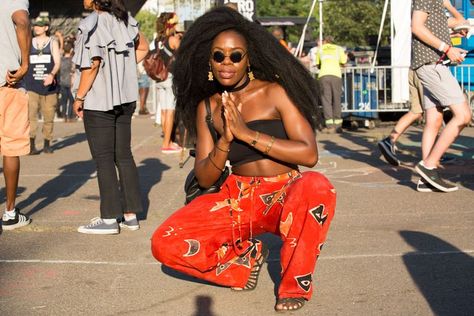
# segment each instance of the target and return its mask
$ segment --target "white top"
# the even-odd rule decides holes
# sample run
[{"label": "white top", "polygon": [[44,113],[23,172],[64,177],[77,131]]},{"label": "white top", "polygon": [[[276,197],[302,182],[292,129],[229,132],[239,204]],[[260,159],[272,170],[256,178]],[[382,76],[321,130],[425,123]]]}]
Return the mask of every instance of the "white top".
[{"label": "white top", "polygon": [[93,58],[101,58],[101,64],[96,78],[90,90],[85,97],[84,108],[88,110],[107,111],[112,110],[116,106],[136,101],[138,97],[138,82],[136,68],[135,42],[138,38],[138,22],[129,15],[128,20],[128,25],[119,20],[108,12],[94,12],[80,22],[79,29],[75,45],[75,53],[72,61],[76,66],[77,74],[73,89],[77,91],[80,78],[80,70],[91,67]]},{"label": "white top", "polygon": [[21,64],[21,52],[18,43],[14,24],[12,20],[12,16],[14,12],[23,10],[28,12],[29,0],[0,0],[0,87],[6,85],[6,77],[7,71],[17,70]]}]

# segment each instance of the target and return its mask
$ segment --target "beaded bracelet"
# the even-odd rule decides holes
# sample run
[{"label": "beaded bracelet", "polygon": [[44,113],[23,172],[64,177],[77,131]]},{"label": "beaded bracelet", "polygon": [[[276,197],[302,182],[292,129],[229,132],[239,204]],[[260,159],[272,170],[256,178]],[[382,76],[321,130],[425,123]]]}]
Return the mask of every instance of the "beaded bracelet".
[{"label": "beaded bracelet", "polygon": [[264,152],[265,155],[267,155],[270,151],[272,147],[275,140],[275,137],[273,136],[271,136],[271,139],[266,147],[265,151]]}]

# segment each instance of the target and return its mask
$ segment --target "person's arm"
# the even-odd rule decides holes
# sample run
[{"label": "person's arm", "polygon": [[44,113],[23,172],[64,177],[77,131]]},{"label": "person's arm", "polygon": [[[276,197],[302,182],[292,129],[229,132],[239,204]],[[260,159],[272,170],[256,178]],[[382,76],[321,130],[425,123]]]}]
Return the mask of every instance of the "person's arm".
[{"label": "person's arm", "polygon": [[137,64],[140,62],[145,58],[149,51],[149,44],[144,35],[140,32],[139,33],[138,39],[135,46],[136,52],[136,60]]},{"label": "person's arm", "polygon": [[207,113],[204,100],[198,105],[196,123],[197,130],[196,149],[196,154],[194,168],[195,174],[201,187],[207,188],[216,182],[225,166],[228,156],[228,151],[233,138],[233,136],[228,130],[223,132],[223,133],[215,145],[206,121]]},{"label": "person's arm", "polygon": [[102,59],[96,58],[92,60],[91,68],[86,68],[81,70],[81,74],[79,84],[73,106],[73,109],[77,116],[83,118],[83,104],[86,96],[88,92],[91,88],[95,80],[98,73],[101,62]]},{"label": "person's arm", "polygon": [[6,81],[9,86],[13,86],[25,76],[28,70],[29,64],[29,57],[31,45],[31,32],[29,16],[27,11],[23,10],[17,10],[12,15],[12,20],[15,25],[16,29],[16,33],[17,39],[19,45],[21,56],[21,63],[20,68],[13,72],[7,72]]},{"label": "person's arm", "polygon": [[469,23],[457,9],[451,4],[450,0],[444,0],[443,3],[444,6],[452,16],[453,17],[448,18],[448,27],[453,28],[459,25],[469,25]]},{"label": "person's arm", "polygon": [[267,87],[267,99],[269,104],[274,104],[281,117],[288,139],[278,139],[267,134],[263,133],[258,133],[248,127],[241,117],[239,106],[239,102],[231,96],[228,98],[224,97],[223,100],[225,121],[233,135],[233,137],[253,146],[257,150],[277,160],[291,164],[312,167],[318,162],[318,153],[315,139],[315,135],[310,124],[293,103],[284,90],[280,85],[274,83]]},{"label": "person's arm", "polygon": [[450,43],[445,43],[437,37],[426,27],[425,23],[428,17],[428,13],[420,10],[414,10],[412,17],[412,32],[419,40],[443,53],[445,53],[450,60],[456,62],[462,62],[465,58],[460,54],[468,52],[456,47],[451,47]]},{"label": "person's arm", "polygon": [[347,55],[344,50],[345,49],[339,48],[340,52],[340,59],[339,61],[340,65],[344,65],[346,64],[348,60]]},{"label": "person's arm", "polygon": [[55,77],[59,71],[60,70],[61,56],[59,45],[58,41],[53,38],[51,38],[51,52],[53,60],[54,65],[53,68],[50,73],[45,76],[44,81],[44,86],[48,86],[52,84],[53,84]]}]

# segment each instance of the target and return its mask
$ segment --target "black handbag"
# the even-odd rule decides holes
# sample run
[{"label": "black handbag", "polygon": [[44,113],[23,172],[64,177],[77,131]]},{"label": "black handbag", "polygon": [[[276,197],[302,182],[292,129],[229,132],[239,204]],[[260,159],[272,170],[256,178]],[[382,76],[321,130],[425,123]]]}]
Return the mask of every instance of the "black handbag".
[{"label": "black handbag", "polygon": [[[213,193],[219,192],[222,185],[230,174],[230,169],[226,166],[224,170],[219,177],[215,183],[208,188],[204,188],[200,187],[197,179],[195,175],[194,169],[190,171],[185,181],[184,188],[186,198],[185,199],[185,204],[187,204],[197,197],[204,194]],[[214,143],[218,142],[217,141],[217,133],[213,125],[213,122],[210,105],[210,102],[208,98],[205,99],[206,113],[206,122],[209,129],[211,133]]]}]

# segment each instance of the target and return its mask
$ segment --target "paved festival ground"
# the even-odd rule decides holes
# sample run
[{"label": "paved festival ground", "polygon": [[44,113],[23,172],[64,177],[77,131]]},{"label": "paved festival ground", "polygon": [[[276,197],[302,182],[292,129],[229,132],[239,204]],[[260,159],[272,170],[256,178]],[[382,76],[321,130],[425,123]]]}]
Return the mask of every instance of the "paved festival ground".
[{"label": "paved festival ground", "polygon": [[[274,315],[275,290],[279,280],[279,239],[270,235],[263,236],[271,251],[268,263],[262,271],[257,291],[237,294],[225,288],[206,284],[172,271],[156,262],[151,254],[149,239],[156,227],[183,203],[183,182],[194,161],[189,160],[181,170],[178,166],[178,155],[161,155],[159,131],[148,117],[136,117],[133,122],[133,150],[140,174],[143,198],[146,210],[139,232],[125,231],[115,236],[93,236],[76,233],[76,228],[99,214],[98,188],[89,151],[81,123],[56,123],[55,130],[54,154],[23,157],[17,206],[34,219],[32,225],[10,232],[4,231],[0,238],[0,315]],[[338,135],[318,135],[321,162],[313,169],[325,174],[339,191],[336,215],[314,276],[315,295],[297,315],[474,315],[474,128],[467,128],[448,153],[456,158],[441,174],[459,186],[459,191],[452,193],[420,193],[415,190],[417,178],[412,169],[419,159],[421,128],[414,127],[400,140],[402,167],[392,168],[380,158],[376,144],[393,126],[386,126],[371,130],[363,129]],[[2,176],[2,204],[4,209],[4,186]]]}]

